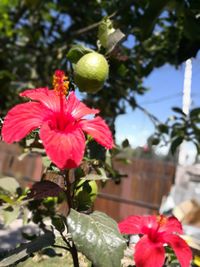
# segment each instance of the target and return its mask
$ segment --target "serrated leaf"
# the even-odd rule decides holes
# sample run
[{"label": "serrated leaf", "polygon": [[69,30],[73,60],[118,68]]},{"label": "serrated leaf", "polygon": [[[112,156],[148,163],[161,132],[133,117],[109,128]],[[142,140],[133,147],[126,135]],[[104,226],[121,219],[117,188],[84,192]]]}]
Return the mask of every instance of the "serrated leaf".
[{"label": "serrated leaf", "polygon": [[10,256],[7,257],[1,261],[0,262],[0,267],[5,267],[20,261],[29,255],[42,249],[43,248],[54,244],[55,240],[55,237],[52,232],[48,232],[43,235],[28,243],[24,244],[10,252]]},{"label": "serrated leaf", "polygon": [[125,241],[119,233],[117,223],[111,218],[105,214],[101,212],[96,211],[90,215],[86,215],[78,212],[72,209],[67,219],[69,231],[76,246],[78,250],[86,256],[92,262],[95,267],[119,267],[121,264],[121,260],[123,256],[125,247]]},{"label": "serrated leaf", "polygon": [[6,191],[7,191],[12,194],[15,194],[18,187],[19,188],[20,186],[18,182],[17,182],[15,178],[9,177],[2,177],[4,178],[0,178],[0,188],[1,188]]},{"label": "serrated leaf", "polygon": [[76,44],[78,45],[73,45],[72,47],[67,54],[67,56],[66,54],[68,60],[72,63],[76,64],[81,57],[88,53],[94,52],[95,51],[82,45]]},{"label": "serrated leaf", "polygon": [[178,146],[182,143],[184,138],[181,136],[177,137],[172,143],[170,149],[172,154],[174,154],[175,153]]}]

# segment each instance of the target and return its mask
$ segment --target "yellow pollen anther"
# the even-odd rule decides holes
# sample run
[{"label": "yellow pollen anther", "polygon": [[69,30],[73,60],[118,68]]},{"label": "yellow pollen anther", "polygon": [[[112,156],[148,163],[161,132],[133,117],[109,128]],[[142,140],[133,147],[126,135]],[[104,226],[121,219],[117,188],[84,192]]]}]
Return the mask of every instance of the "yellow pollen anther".
[{"label": "yellow pollen anther", "polygon": [[63,71],[59,70],[57,70],[54,75],[53,78],[53,87],[56,93],[64,95],[67,95],[69,88],[69,83],[67,75],[66,77]]},{"label": "yellow pollen anther", "polygon": [[165,216],[161,215],[160,215],[158,216],[157,217],[157,221],[160,226],[164,226],[167,222],[167,218]]}]

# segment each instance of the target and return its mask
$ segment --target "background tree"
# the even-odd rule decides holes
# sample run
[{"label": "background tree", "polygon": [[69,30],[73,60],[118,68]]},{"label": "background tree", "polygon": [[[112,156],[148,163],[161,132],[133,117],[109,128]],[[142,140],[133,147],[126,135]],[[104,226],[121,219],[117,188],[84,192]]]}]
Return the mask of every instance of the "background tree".
[{"label": "background tree", "polygon": [[144,94],[146,90],[143,85],[143,78],[147,76],[156,68],[168,63],[177,67],[188,58],[195,57],[200,46],[200,20],[199,16],[200,6],[200,1],[192,0],[150,0],[100,1],[89,0],[86,5],[83,1],[47,0],[43,1],[33,0],[2,0],[0,4],[0,61],[1,65],[0,76],[1,110],[3,116],[17,99],[17,92],[25,88],[36,87],[46,84],[51,85],[51,77],[54,70],[59,67],[70,72],[72,67],[66,57],[66,53],[74,43],[83,43],[87,46],[96,49],[97,32],[100,22],[104,16],[109,16],[113,19],[115,28],[121,29],[125,35],[125,39],[131,38],[132,43],[128,48],[123,43],[115,48],[112,52],[107,54],[110,66],[110,72],[109,79],[102,90],[95,95],[87,94],[85,101],[89,104],[94,105],[102,110],[102,114],[108,120],[114,132],[114,123],[117,116],[126,112],[127,103],[133,108],[139,107],[135,100],[135,94]]}]

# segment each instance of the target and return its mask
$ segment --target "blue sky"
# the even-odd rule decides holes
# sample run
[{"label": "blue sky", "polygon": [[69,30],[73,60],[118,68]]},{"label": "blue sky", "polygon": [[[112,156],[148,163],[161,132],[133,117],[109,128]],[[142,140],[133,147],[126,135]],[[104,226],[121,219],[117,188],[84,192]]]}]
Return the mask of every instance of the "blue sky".
[{"label": "blue sky", "polygon": [[[159,120],[164,122],[169,116],[173,114],[171,107],[176,106],[182,107],[182,95],[185,64],[183,64],[177,69],[174,67],[167,64],[162,67],[155,69],[144,81],[145,86],[151,89],[143,96],[137,96],[136,101],[142,106],[158,118]],[[133,111],[130,107],[127,110],[127,114],[119,116],[116,121],[116,141],[119,145],[124,139],[128,138],[133,147],[145,145],[147,139],[154,131],[154,126],[148,117],[144,113],[137,109]],[[200,106],[200,87],[199,83],[200,77],[200,52],[195,60],[193,60],[192,89],[192,102],[191,107]],[[135,42],[134,36],[130,34],[123,44],[131,49],[134,46]],[[71,18],[64,13],[61,19],[67,28],[71,23]],[[78,92],[80,98],[82,94]],[[154,30],[159,31],[159,28]]]},{"label": "blue sky", "polygon": [[[183,87],[184,75],[185,63],[177,69],[167,64],[160,68],[154,70],[150,76],[144,80],[144,84],[151,89],[143,96],[137,96],[137,102],[158,118],[160,120],[164,122],[169,116],[173,114],[171,107],[176,106],[182,107],[182,91]],[[117,118],[116,125],[116,140],[119,145],[125,138],[128,138],[130,143],[134,147],[139,146],[143,146],[146,142],[147,138],[154,132],[154,127],[151,121],[144,113],[139,110],[132,111],[129,107],[126,115],[122,115]],[[192,102],[191,107],[200,106],[200,52],[195,60],[193,60],[192,85]]]}]

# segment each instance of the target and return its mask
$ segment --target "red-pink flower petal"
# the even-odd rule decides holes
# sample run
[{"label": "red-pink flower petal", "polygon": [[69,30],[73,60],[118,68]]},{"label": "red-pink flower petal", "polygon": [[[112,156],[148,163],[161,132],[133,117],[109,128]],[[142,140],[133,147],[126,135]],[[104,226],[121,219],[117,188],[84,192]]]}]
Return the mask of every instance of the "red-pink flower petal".
[{"label": "red-pink flower petal", "polygon": [[121,233],[124,234],[140,234],[142,233],[141,229],[142,221],[142,216],[130,216],[128,217],[124,220],[118,223],[118,227]]},{"label": "red-pink flower petal", "polygon": [[192,259],[192,254],[191,250],[188,245],[182,238],[177,235],[173,234],[163,234],[163,241],[171,246],[174,251],[176,255],[178,260],[179,260],[181,267],[189,267]]},{"label": "red-pink flower petal", "polygon": [[162,267],[164,263],[165,257],[165,251],[163,246],[162,243],[160,243],[152,242],[147,236],[143,236],[138,242],[135,247],[135,250],[134,259],[137,267]]},{"label": "red-pink flower petal", "polygon": [[98,109],[92,109],[88,107],[83,103],[78,100],[75,95],[74,92],[71,92],[67,100],[67,106],[65,111],[70,113],[74,118],[78,120],[79,119],[87,115],[94,114],[100,113]]},{"label": "red-pink flower petal", "polygon": [[51,129],[48,123],[46,123],[41,127],[40,132],[40,137],[42,141],[45,148],[47,154],[54,164],[61,169],[68,168],[73,168],[77,167],[80,163],[83,157],[85,148],[85,137],[82,131],[79,127],[75,127],[68,132],[62,132],[55,129]]},{"label": "red-pink flower petal", "polygon": [[[50,90],[47,88],[36,88],[38,89],[33,89],[27,90],[21,93],[20,92],[20,96],[29,98],[29,99],[33,100],[38,101],[44,105],[51,110],[56,112],[60,110],[60,99],[58,95],[53,91],[55,90]],[[64,100],[64,104],[66,102],[65,98]]]},{"label": "red-pink flower petal", "polygon": [[172,216],[167,218],[165,219],[167,219],[166,224],[164,224],[160,227],[159,232],[162,231],[166,231],[168,233],[177,233],[182,234],[183,232],[182,226],[181,224],[176,217]]},{"label": "red-pink flower petal", "polygon": [[157,229],[158,225],[157,221],[156,216],[130,216],[118,224],[121,233],[132,234],[149,234],[152,229]]},{"label": "red-pink flower petal", "polygon": [[29,103],[19,104],[17,105],[10,110],[6,116],[3,124],[2,133],[3,140],[8,143],[12,143],[16,141],[20,141],[23,138],[33,130],[41,126],[43,122],[49,116],[51,112],[42,105],[40,103],[32,102],[27,102]]},{"label": "red-pink flower petal", "polygon": [[105,122],[101,117],[97,116],[96,118],[89,120],[81,120],[79,123],[83,131],[90,135],[100,144],[108,149],[111,149],[113,146],[113,141],[112,134],[108,126]]}]

